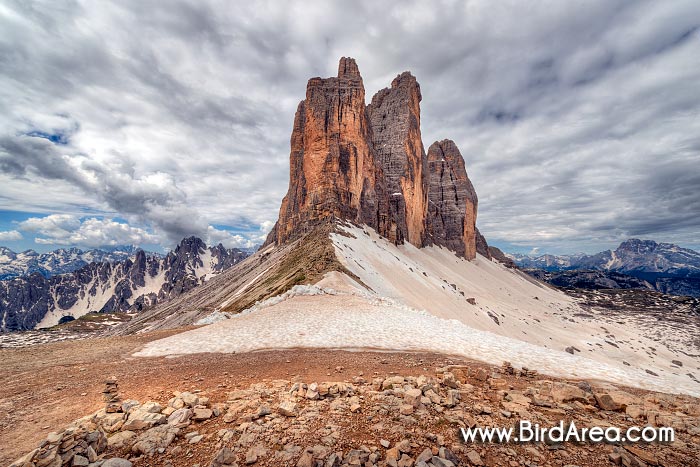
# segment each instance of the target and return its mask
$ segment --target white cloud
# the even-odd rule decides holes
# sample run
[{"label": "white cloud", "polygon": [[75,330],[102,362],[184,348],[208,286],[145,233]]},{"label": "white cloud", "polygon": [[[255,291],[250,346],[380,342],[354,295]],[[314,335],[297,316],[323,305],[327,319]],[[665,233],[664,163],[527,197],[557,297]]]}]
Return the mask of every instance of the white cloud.
[{"label": "white cloud", "polygon": [[15,230],[10,230],[12,231],[0,231],[0,241],[18,241],[23,239],[22,235],[19,231]]},{"label": "white cloud", "polygon": [[33,217],[19,223],[20,230],[27,232],[37,233],[45,237],[58,239],[60,238],[67,239],[72,233],[80,228],[81,224],[80,220],[76,216],[65,214],[55,214],[40,218]]},{"label": "white cloud", "polygon": [[70,215],[51,215],[41,218],[31,218],[19,223],[20,230],[39,234],[35,239],[35,243],[47,245],[74,245],[86,247],[96,247],[126,245],[157,244],[161,239],[155,235],[149,233],[143,229],[109,219],[88,218],[82,221],[77,217]]},{"label": "white cloud", "polygon": [[208,226],[207,236],[204,240],[207,245],[214,246],[220,243],[227,248],[250,248],[256,246],[256,242],[239,234],[234,234],[225,230],[217,229],[212,226]]}]

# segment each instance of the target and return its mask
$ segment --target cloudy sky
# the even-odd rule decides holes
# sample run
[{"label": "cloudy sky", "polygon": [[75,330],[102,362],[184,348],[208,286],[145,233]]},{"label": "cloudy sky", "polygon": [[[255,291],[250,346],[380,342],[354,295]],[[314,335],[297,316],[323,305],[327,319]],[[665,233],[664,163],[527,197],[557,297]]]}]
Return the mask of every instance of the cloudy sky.
[{"label": "cloudy sky", "polygon": [[259,243],[276,219],[279,203],[287,188],[289,140],[294,111],[309,77],[335,75],[339,56],[356,57],[370,97],[401,71],[411,70],[421,83],[423,144],[449,137],[459,144],[480,199],[478,225],[489,241],[510,251],[593,252],[613,246],[628,237],[648,238],[700,249],[700,11],[699,1],[576,1],[317,2],[147,1],[0,1],[0,245],[44,250],[66,245],[93,246],[129,243],[166,248],[192,233],[229,246]]}]

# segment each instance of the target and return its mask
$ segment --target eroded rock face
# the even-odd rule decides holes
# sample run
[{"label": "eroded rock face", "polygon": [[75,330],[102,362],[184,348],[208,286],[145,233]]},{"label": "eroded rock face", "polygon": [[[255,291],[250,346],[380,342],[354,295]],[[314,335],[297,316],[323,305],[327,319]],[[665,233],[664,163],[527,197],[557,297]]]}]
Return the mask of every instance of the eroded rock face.
[{"label": "eroded rock face", "polygon": [[341,58],[337,77],[309,79],[305,99],[298,106],[291,138],[289,190],[282,202],[279,219],[265,243],[282,244],[299,237],[323,222],[334,219],[343,219],[370,226],[397,244],[409,242],[418,247],[434,244],[442,245],[469,259],[474,258],[477,250],[475,225],[477,200],[473,187],[467,176],[463,159],[453,141],[445,140],[434,144],[430,153],[425,153],[420,130],[420,102],[422,98],[419,84],[408,71],[398,75],[389,87],[379,91],[366,108],[364,87],[356,62],[350,58]]},{"label": "eroded rock face", "polygon": [[484,236],[480,232],[478,228],[475,229],[476,245],[476,252],[489,259],[492,259],[493,257],[492,247],[489,246]]},{"label": "eroded rock face", "polygon": [[391,87],[379,91],[373,98],[367,109],[372,131],[372,141],[379,163],[383,170],[389,202],[389,222],[387,236],[390,240],[400,243],[407,241],[419,247],[424,245],[425,235],[425,220],[428,188],[427,161],[421,138],[420,123],[420,102],[422,98],[419,85],[414,77],[407,71],[394,78]]},{"label": "eroded rock face", "polygon": [[443,140],[432,144],[428,151],[429,182],[427,224],[429,229],[429,240],[438,245],[447,247],[459,255],[472,260],[476,255],[477,248],[476,241],[476,218],[478,201],[476,193],[467,175],[463,158],[455,143],[450,140]]},{"label": "eroded rock face", "polygon": [[324,79],[312,77],[307,84],[306,99],[298,105],[291,140],[289,192],[282,202],[279,219],[268,241],[283,243],[294,235],[306,232],[319,221],[331,217],[336,217],[367,224],[378,230],[382,229],[379,217],[381,211],[387,212],[379,206],[379,200],[385,200],[381,170],[377,165],[371,145],[369,123],[366,115],[364,86],[355,61],[350,58],[342,58],[339,65],[338,76]]}]

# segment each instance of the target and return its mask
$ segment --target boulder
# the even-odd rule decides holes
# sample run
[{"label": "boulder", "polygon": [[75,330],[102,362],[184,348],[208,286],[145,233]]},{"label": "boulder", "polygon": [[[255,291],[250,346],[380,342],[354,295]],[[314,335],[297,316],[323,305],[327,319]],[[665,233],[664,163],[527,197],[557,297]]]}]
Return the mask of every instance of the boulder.
[{"label": "boulder", "polygon": [[102,463],[101,467],[132,467],[132,463],[126,459],[120,458],[112,458],[106,460]]},{"label": "boulder", "polygon": [[387,378],[382,382],[381,389],[383,390],[392,389],[396,387],[402,387],[405,381],[405,379],[401,376],[393,376],[388,378]]},{"label": "boulder", "polygon": [[421,404],[422,391],[416,388],[412,388],[405,392],[403,396],[405,403],[412,406],[416,408],[420,406]]},{"label": "boulder", "polygon": [[177,397],[182,400],[183,404],[188,407],[192,408],[200,404],[199,399],[199,397],[195,394],[188,392],[183,392]]},{"label": "boulder", "polygon": [[168,419],[165,415],[158,413],[143,411],[139,408],[131,412],[128,417],[122,428],[124,430],[136,431],[145,429],[165,423]]},{"label": "boulder", "polygon": [[136,454],[142,454],[148,456],[154,455],[158,450],[167,448],[175,439],[179,435],[180,429],[172,425],[161,425],[150,429],[139,435],[132,447],[132,452]]},{"label": "boulder", "polygon": [[297,417],[297,408],[296,404],[292,401],[284,401],[279,404],[278,408],[278,412],[282,415],[288,417]]},{"label": "boulder", "polygon": [[193,412],[191,409],[183,407],[174,411],[168,418],[167,423],[170,425],[185,425],[189,423],[189,421],[193,414]]},{"label": "boulder", "polygon": [[615,411],[623,410],[625,408],[621,404],[617,403],[609,394],[605,393],[595,393],[595,399],[599,407],[604,410]]},{"label": "boulder", "polygon": [[135,437],[137,433],[127,430],[123,430],[125,431],[120,431],[107,438],[108,446],[118,448],[128,443],[128,441]]},{"label": "boulder", "polygon": [[458,384],[453,373],[449,372],[444,372],[443,377],[442,383],[449,388],[456,389],[458,388]]},{"label": "boulder", "polygon": [[552,398],[557,402],[567,402],[578,401],[586,404],[589,400],[589,395],[577,386],[565,383],[556,382],[552,384],[551,393]]},{"label": "boulder", "polygon": [[217,451],[209,465],[209,467],[233,467],[236,463],[236,456],[234,451],[227,447],[224,447]]},{"label": "boulder", "polygon": [[202,421],[210,419],[213,415],[213,411],[211,409],[203,408],[195,408],[193,411],[192,415],[192,419],[195,421]]}]

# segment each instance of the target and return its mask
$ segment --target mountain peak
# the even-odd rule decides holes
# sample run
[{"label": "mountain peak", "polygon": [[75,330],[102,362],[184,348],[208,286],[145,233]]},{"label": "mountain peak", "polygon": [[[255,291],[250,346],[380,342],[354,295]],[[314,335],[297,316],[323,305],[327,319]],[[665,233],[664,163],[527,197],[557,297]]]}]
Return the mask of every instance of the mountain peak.
[{"label": "mountain peak", "polygon": [[205,249],[207,247],[204,241],[198,237],[194,236],[190,236],[182,239],[176,248],[175,252],[191,252],[196,253],[201,250]]},{"label": "mountain peak", "polygon": [[405,71],[398,75],[393,79],[391,84],[391,88],[397,88],[401,87],[412,88],[416,88],[419,100],[423,98],[420,93],[420,86],[417,80],[410,71]]},{"label": "mountain peak", "polygon": [[361,77],[358,66],[354,58],[346,57],[341,57],[338,68],[338,78],[347,77]]},{"label": "mountain peak", "polygon": [[473,186],[467,175],[464,160],[455,143],[451,140],[447,139],[434,143],[429,147],[427,155],[429,170],[429,181],[428,223],[431,239],[435,244],[447,247],[461,256],[474,257],[477,251],[475,225],[476,220],[478,199]]},{"label": "mountain peak", "polygon": [[618,250],[641,251],[651,251],[656,249],[659,244],[652,240],[644,240],[632,238],[623,242],[618,246]]},{"label": "mountain peak", "polygon": [[[312,78],[307,87],[306,99],[299,104],[291,138],[289,190],[282,202],[278,221],[265,242],[281,244],[297,238],[322,223],[335,219],[342,219],[372,227],[381,235],[396,243],[408,242],[418,247],[434,244],[446,246],[460,255],[470,259],[475,257],[476,195],[466,173],[463,159],[454,142],[446,139],[444,151],[449,159],[447,172],[432,173],[421,138],[420,119],[420,102],[422,98],[418,82],[410,72],[402,72],[391,82],[391,87],[380,90],[366,107],[362,80],[340,78],[360,78],[359,69],[354,59],[342,56],[339,63],[338,78]],[[440,190],[453,192],[455,202],[441,203]],[[431,225],[432,220],[448,216],[447,224]],[[429,196],[430,185],[435,191],[434,196]],[[449,171],[450,177],[441,177]],[[429,201],[435,205],[429,209]]]}]

